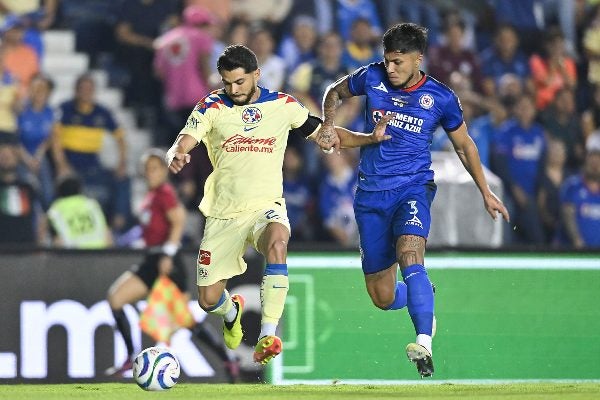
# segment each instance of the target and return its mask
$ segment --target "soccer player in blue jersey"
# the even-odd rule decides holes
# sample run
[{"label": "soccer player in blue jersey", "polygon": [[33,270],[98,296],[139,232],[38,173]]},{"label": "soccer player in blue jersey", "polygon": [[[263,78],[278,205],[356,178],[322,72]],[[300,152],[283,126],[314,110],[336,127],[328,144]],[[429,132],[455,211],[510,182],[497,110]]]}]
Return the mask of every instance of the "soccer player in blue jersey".
[{"label": "soccer player in blue jersey", "polygon": [[[355,214],[359,229],[362,264],[367,290],[375,306],[384,310],[396,310],[407,306],[417,334],[416,343],[410,343],[406,348],[407,357],[415,364],[421,377],[431,376],[434,371],[432,356],[432,339],[434,327],[434,299],[432,286],[424,266],[425,247],[430,225],[430,207],[436,191],[431,163],[430,145],[434,131],[440,125],[445,129],[461,161],[481,192],[486,210],[495,220],[499,212],[507,222],[509,215],[504,205],[490,189],[484,176],[476,146],[468,134],[459,100],[452,90],[420,70],[427,39],[427,29],[412,23],[403,23],[390,28],[383,36],[384,62],[369,64],[342,78],[327,88],[323,101],[323,124],[317,135],[337,150],[344,141],[333,126],[339,100],[355,96],[366,96],[366,122],[368,131],[385,115],[395,116],[388,124],[386,133],[392,136],[391,140],[364,146],[360,149],[359,183],[354,202]],[[399,264],[403,281],[398,281],[397,272]]]}]

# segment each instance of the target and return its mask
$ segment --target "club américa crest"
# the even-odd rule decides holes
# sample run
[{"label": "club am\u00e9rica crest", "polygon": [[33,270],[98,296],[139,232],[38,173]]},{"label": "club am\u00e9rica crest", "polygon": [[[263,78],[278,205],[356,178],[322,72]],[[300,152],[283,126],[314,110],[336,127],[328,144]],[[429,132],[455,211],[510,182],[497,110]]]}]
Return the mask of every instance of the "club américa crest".
[{"label": "club am\u00e9rica crest", "polygon": [[261,112],[258,108],[254,107],[246,107],[242,113],[242,119],[244,123],[249,124],[254,124],[259,122],[262,118],[262,114]]}]

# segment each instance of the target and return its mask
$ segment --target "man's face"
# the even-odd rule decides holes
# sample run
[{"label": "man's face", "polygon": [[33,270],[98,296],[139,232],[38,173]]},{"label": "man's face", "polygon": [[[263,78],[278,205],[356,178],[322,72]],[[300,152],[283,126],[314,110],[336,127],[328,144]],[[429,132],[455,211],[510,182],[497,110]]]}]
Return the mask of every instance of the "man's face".
[{"label": "man's face", "polygon": [[406,88],[413,78],[418,75],[420,66],[423,56],[419,52],[415,51],[407,53],[401,53],[397,51],[392,51],[384,53],[384,62],[388,78],[392,85],[399,88]]},{"label": "man's face", "polygon": [[245,105],[249,103],[256,92],[258,79],[260,75],[260,69],[247,73],[242,68],[238,68],[231,71],[222,70],[220,73],[226,94],[231,98],[236,105]]}]

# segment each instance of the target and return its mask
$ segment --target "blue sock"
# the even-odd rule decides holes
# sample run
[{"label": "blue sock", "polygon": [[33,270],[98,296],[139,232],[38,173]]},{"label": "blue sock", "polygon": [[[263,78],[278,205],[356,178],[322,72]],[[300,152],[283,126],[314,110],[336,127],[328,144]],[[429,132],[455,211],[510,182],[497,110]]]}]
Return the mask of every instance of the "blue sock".
[{"label": "blue sock", "polygon": [[394,300],[385,310],[395,310],[404,308],[407,304],[407,287],[405,283],[398,280],[395,292],[395,296]]},{"label": "blue sock", "polygon": [[404,281],[407,286],[407,302],[408,310],[415,328],[416,334],[425,334],[431,336],[434,310],[434,300],[432,287],[424,266],[419,264],[413,264],[401,271]]},{"label": "blue sock", "polygon": [[287,264],[266,264],[264,275],[283,275],[287,276],[288,275]]}]

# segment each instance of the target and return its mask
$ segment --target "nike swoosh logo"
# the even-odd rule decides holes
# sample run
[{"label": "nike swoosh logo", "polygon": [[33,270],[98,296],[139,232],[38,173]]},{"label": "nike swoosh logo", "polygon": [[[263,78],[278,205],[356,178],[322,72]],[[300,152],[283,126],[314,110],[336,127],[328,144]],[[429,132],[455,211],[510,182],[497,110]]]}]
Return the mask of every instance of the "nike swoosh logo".
[{"label": "nike swoosh logo", "polygon": [[249,127],[245,126],[244,129],[245,132],[252,130],[256,128],[257,128],[257,126],[251,127]]},{"label": "nike swoosh logo", "polygon": [[280,288],[284,289],[288,289],[289,288],[285,286],[281,286],[273,285],[272,287],[276,289]]}]

